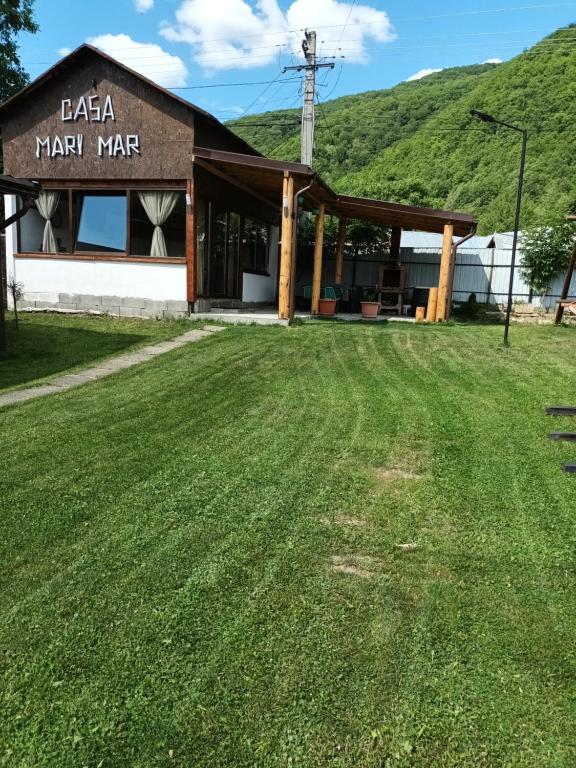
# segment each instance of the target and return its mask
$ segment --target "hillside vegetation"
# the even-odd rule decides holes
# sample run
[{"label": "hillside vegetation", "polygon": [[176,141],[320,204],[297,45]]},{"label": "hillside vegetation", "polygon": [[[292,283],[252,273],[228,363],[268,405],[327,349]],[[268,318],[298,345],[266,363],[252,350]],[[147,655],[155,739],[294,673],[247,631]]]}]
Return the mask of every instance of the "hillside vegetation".
[{"label": "hillside vegetation", "polygon": [[[573,108],[576,103],[576,25],[554,33],[526,52],[501,65],[481,65],[450,69],[386,90],[368,92],[336,99],[318,107],[315,167],[337,191],[470,212],[479,216],[481,232],[511,229],[520,152],[520,134],[474,122],[468,113],[475,108],[528,129],[529,138],[523,218],[523,224],[543,223],[574,208],[576,204],[576,133]],[[289,160],[299,160],[299,109],[252,115],[230,124],[231,128],[265,154]]]}]

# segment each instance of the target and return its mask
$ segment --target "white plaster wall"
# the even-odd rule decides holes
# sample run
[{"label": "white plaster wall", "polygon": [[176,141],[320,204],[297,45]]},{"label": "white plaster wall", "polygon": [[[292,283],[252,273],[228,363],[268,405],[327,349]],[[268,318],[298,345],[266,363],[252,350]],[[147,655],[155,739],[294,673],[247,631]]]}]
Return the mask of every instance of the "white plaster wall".
[{"label": "white plaster wall", "polygon": [[174,265],[103,261],[80,261],[60,259],[27,259],[16,259],[17,280],[24,285],[24,300],[37,301],[57,302],[60,293],[99,296],[133,297],[154,300],[186,301],[186,265],[180,263]]},{"label": "white plaster wall", "polygon": [[269,275],[260,275],[248,273],[243,273],[242,301],[248,303],[274,303],[276,298],[276,293],[278,270],[279,246],[279,227],[272,227],[271,232],[269,250]]},{"label": "white plaster wall", "polygon": [[[7,228],[5,232],[6,264],[6,273],[8,280],[16,274],[13,254],[16,250],[17,234],[17,225],[15,224]],[[5,217],[8,218],[16,212],[16,197],[11,195],[4,195],[5,211]],[[12,307],[10,294],[8,291],[8,306]]]},{"label": "white plaster wall", "polygon": [[252,302],[273,302],[275,297],[275,286],[270,276],[253,274],[249,273],[243,273],[243,282],[242,301],[247,303]]},{"label": "white plaster wall", "polygon": [[[6,230],[6,255],[8,276],[14,275],[24,286],[24,300],[35,301],[58,302],[60,293],[96,296],[112,296],[142,298],[152,300],[186,301],[186,264],[153,264],[113,261],[76,261],[68,259],[14,259],[17,243],[17,231],[15,223]],[[15,196],[5,196],[6,216],[12,215],[16,209]]]}]

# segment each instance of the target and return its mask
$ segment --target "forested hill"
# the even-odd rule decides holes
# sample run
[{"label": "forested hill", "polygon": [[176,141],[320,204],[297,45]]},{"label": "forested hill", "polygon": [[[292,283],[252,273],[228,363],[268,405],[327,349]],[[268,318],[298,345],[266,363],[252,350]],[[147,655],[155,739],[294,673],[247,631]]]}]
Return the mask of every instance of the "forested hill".
[{"label": "forested hill", "polygon": [[[317,109],[315,168],[337,191],[422,205],[466,211],[479,215],[481,232],[511,229],[520,152],[520,134],[472,121],[469,110],[477,109],[528,129],[529,137],[523,216],[523,224],[546,222],[576,208],[576,25],[558,31],[515,58],[501,65],[483,65],[450,69],[387,90],[367,92],[326,102]],[[299,160],[299,109],[254,114],[228,125],[265,155],[290,160]]]}]

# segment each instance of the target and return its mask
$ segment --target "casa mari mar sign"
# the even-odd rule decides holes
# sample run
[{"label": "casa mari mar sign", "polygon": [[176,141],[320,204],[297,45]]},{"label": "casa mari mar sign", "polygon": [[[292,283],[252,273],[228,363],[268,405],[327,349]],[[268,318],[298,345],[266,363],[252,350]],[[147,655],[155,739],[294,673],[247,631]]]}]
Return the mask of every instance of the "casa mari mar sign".
[{"label": "casa mari mar sign", "polygon": [[[140,154],[140,138],[138,134],[129,134],[111,133],[105,136],[100,135],[86,141],[83,133],[73,132],[50,136],[36,136],[36,159],[46,158],[55,159],[62,157],[84,157],[86,153],[92,153],[102,158],[130,157]],[[116,122],[112,98],[109,94],[102,100],[97,94],[86,97],[82,96],[76,103],[71,99],[62,99],[60,117],[62,123],[69,124],[98,123]]]}]

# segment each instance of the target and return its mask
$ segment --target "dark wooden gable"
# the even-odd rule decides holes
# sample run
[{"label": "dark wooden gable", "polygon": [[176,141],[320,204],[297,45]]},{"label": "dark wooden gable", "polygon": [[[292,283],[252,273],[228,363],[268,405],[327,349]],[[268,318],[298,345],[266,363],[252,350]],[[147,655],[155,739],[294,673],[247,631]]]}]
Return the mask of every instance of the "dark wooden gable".
[{"label": "dark wooden gable", "polygon": [[82,46],[1,107],[0,116],[3,142],[4,172],[16,176],[46,180],[117,179],[138,180],[185,179],[191,177],[195,121],[201,121],[203,136],[211,135],[216,146],[241,148],[245,152],[247,146],[210,115],[137,74],[90,46]]}]

